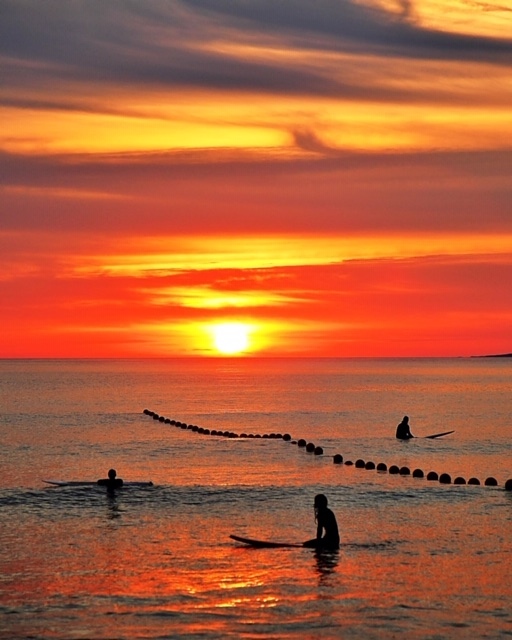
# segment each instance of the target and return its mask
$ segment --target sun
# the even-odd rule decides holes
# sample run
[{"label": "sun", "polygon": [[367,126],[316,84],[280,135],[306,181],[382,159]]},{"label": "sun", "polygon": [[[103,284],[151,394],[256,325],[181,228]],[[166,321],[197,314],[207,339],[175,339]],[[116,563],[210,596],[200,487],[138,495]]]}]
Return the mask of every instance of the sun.
[{"label": "sun", "polygon": [[250,330],[249,326],[240,322],[225,322],[214,326],[212,330],[215,347],[220,353],[228,355],[241,353],[247,350],[249,346],[249,334]]}]

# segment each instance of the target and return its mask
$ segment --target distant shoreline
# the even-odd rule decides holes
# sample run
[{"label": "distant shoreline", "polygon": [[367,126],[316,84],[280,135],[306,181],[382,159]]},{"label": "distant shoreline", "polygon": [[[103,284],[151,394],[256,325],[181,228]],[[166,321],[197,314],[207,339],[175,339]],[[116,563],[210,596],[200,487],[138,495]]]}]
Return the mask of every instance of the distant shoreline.
[{"label": "distant shoreline", "polygon": [[471,356],[474,358],[512,358],[512,353],[506,353],[504,354],[494,354],[475,356]]}]

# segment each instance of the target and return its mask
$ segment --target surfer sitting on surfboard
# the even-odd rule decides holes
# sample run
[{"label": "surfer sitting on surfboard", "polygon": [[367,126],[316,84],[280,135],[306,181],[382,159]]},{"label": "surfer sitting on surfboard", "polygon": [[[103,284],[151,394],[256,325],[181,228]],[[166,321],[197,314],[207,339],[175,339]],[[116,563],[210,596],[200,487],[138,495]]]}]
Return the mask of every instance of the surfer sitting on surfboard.
[{"label": "surfer sitting on surfboard", "polygon": [[115,469],[110,469],[108,472],[108,478],[104,479],[99,479],[97,482],[98,485],[106,486],[108,489],[112,489],[120,487],[123,485],[123,481],[121,478],[117,478],[117,473]]},{"label": "surfer sitting on surfboard", "polygon": [[399,439],[406,440],[414,437],[410,431],[409,420],[409,416],[405,416],[402,420],[398,425],[396,431],[396,438]]},{"label": "surfer sitting on surfboard", "polygon": [[[317,523],[317,534],[316,538],[307,541],[303,543],[303,547],[310,547],[318,549],[327,549],[334,550],[339,548],[340,540],[337,522],[334,514],[328,507],[328,501],[326,496],[322,494],[317,494],[314,499],[315,519]],[[323,531],[326,534],[322,537]]]}]

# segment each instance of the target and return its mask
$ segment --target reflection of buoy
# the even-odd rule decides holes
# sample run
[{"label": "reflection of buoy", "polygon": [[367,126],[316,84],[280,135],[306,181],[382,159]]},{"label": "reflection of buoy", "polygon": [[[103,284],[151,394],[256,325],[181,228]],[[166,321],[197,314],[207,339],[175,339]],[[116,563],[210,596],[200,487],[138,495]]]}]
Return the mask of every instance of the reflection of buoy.
[{"label": "reflection of buoy", "polygon": [[314,452],[315,448],[315,447],[314,443],[310,442],[308,442],[306,446],[306,451],[309,452]]},{"label": "reflection of buoy", "polygon": [[387,471],[387,465],[385,463],[381,462],[382,463],[378,463],[377,468],[378,471]]},{"label": "reflection of buoy", "polygon": [[504,486],[505,490],[510,491],[512,491],[512,478],[506,481]]},{"label": "reflection of buoy", "polygon": [[466,484],[466,480],[463,477],[459,476],[454,479],[454,484],[457,485],[464,485]]},{"label": "reflection of buoy", "polygon": [[358,468],[364,468],[365,466],[365,461],[361,459],[357,459],[355,463],[355,467]]},{"label": "reflection of buoy", "polygon": [[451,477],[450,475],[446,473],[442,473],[439,478],[439,482],[443,484],[450,484],[451,482]]},{"label": "reflection of buoy", "polygon": [[434,471],[432,471],[427,474],[427,480],[432,481],[436,481],[439,479],[438,474]]},{"label": "reflection of buoy", "polygon": [[420,469],[418,468],[414,470],[412,475],[413,475],[414,478],[423,478],[424,476],[424,472]]},{"label": "reflection of buoy", "polygon": [[323,455],[323,448],[320,446],[316,446],[314,449],[314,455]]},{"label": "reflection of buoy", "polygon": [[335,454],[333,458],[333,463],[335,464],[339,464],[343,463],[343,456],[340,454]]},{"label": "reflection of buoy", "polygon": [[389,468],[389,473],[392,474],[398,474],[399,472],[399,467],[396,465],[391,465]]},{"label": "reflection of buoy", "polygon": [[376,469],[375,468],[375,463],[371,461],[367,461],[365,465],[365,469],[370,470]]},{"label": "reflection of buoy", "polygon": [[298,440],[298,447],[305,447],[307,443],[306,444],[306,440],[301,438],[301,439]]},{"label": "reflection of buoy", "polygon": [[479,485],[481,484],[478,478],[474,477],[473,477],[468,480],[468,485]]},{"label": "reflection of buoy", "polygon": [[399,471],[400,475],[410,475],[410,469],[406,466],[402,466]]},{"label": "reflection of buoy", "polygon": [[493,477],[488,477],[485,481],[485,486],[497,486],[498,484],[497,480]]}]

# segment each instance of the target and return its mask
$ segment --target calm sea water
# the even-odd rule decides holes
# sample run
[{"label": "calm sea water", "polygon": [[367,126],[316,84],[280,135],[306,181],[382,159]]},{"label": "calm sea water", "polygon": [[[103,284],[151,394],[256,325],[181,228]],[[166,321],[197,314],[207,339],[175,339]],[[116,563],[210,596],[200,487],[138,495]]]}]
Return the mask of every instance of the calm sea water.
[{"label": "calm sea water", "polygon": [[[272,360],[216,359],[208,360],[0,360],[0,637],[57,639],[268,638],[504,638],[512,636],[512,492],[504,491],[504,482],[512,476],[512,359],[370,360]],[[295,543],[314,536],[313,498],[319,492],[325,493],[337,517],[343,544],[338,553],[318,554],[308,549],[250,549],[229,540],[230,533]],[[353,461],[360,459],[481,480],[481,486],[457,486],[332,463],[336,452]],[[267,438],[228,438],[205,435],[156,421],[142,412],[147,408],[171,419],[212,429],[257,435],[287,433],[322,447],[325,455],[312,455],[291,442]],[[102,487],[50,487],[42,479],[95,480],[113,466],[125,480],[153,480],[154,487],[126,487],[109,496]],[[454,428],[455,434],[436,440],[396,441],[393,431],[405,413],[410,416],[412,432],[418,437]],[[487,477],[495,477],[498,487],[484,486]]]}]

